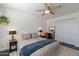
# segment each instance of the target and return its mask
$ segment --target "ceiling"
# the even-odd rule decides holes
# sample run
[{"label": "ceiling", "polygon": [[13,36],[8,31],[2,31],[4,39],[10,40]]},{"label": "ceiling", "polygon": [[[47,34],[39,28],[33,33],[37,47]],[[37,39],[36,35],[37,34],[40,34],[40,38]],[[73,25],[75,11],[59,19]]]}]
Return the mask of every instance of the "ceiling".
[{"label": "ceiling", "polygon": [[41,3],[0,3],[0,7],[9,8],[16,10],[18,10],[20,12],[27,13],[25,14],[36,16],[37,17],[46,19],[53,18],[61,16],[72,13],[78,11],[79,11],[79,3],[53,3],[49,4],[50,6],[57,5],[62,5],[62,8],[56,10],[55,14],[53,15],[49,14],[44,16],[40,16],[42,15],[42,12],[37,12],[34,10],[38,10],[42,8],[43,8],[43,4]]}]

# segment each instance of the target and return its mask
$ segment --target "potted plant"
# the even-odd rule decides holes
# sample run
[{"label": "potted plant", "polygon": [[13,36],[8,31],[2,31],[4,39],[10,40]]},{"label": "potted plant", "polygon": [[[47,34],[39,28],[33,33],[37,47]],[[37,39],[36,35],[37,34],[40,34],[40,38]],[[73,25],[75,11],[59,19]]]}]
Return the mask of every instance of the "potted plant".
[{"label": "potted plant", "polygon": [[1,15],[0,18],[0,24],[9,24],[9,21],[7,16]]}]

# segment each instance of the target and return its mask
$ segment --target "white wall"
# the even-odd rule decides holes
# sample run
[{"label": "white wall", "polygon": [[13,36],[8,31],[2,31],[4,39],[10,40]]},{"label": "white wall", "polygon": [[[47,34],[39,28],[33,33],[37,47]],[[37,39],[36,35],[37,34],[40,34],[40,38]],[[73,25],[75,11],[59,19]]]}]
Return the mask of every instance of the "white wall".
[{"label": "white wall", "polygon": [[49,26],[55,26],[55,21],[52,17],[52,19],[47,19],[46,23],[47,29],[48,33],[49,31]]},{"label": "white wall", "polygon": [[[28,33],[37,32],[39,27],[41,27],[45,30],[43,31],[46,31],[46,25],[45,20],[44,20],[33,15],[29,15],[25,13],[20,12],[15,10],[9,9],[7,9],[1,8],[5,10],[5,13],[4,14],[8,16],[10,21],[10,24],[7,26],[0,26],[0,51],[2,51],[8,49],[9,45],[8,43],[9,43],[10,38],[11,38],[8,34],[9,29],[13,28],[16,29],[17,32],[16,36],[15,36],[18,41],[22,40],[21,39],[21,35],[25,33]],[[0,9],[0,11],[1,11],[1,10]]]},{"label": "white wall", "polygon": [[68,20],[71,19],[71,20],[75,18],[79,18],[79,12],[74,12],[76,13],[73,13],[59,17],[47,19],[46,23],[47,29],[48,32],[49,30],[49,26],[55,26],[56,21]]}]

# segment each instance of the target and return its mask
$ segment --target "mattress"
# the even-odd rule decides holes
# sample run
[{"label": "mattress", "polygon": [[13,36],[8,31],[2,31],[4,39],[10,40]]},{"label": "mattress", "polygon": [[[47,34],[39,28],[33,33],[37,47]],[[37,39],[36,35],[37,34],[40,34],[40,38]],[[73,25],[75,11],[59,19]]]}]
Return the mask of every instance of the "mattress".
[{"label": "mattress", "polygon": [[[55,55],[57,50],[58,48],[59,50],[59,42],[56,42],[49,44],[44,47],[39,49],[30,55],[33,56],[48,56]],[[23,46],[36,42],[43,40],[47,40],[44,38],[36,38],[34,39],[22,40],[23,41],[19,42],[19,52]]]},{"label": "mattress", "polygon": [[19,44],[19,48],[20,50],[23,46],[36,42],[43,40],[47,40],[44,38],[33,38],[35,39],[30,39],[22,40],[17,44]]}]

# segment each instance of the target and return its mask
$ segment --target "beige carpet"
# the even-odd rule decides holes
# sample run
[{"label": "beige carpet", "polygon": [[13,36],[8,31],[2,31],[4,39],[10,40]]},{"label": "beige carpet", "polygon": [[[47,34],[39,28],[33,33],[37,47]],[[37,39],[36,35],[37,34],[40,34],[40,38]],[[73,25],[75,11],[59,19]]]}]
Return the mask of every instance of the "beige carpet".
[{"label": "beige carpet", "polygon": [[[60,46],[59,50],[58,51],[56,56],[79,56],[79,50],[77,50],[63,46]],[[18,56],[18,52],[13,52],[9,55],[12,56]]]},{"label": "beige carpet", "polygon": [[62,46],[60,46],[60,48],[58,52],[57,56],[79,56],[79,50],[76,50],[68,47]]}]

